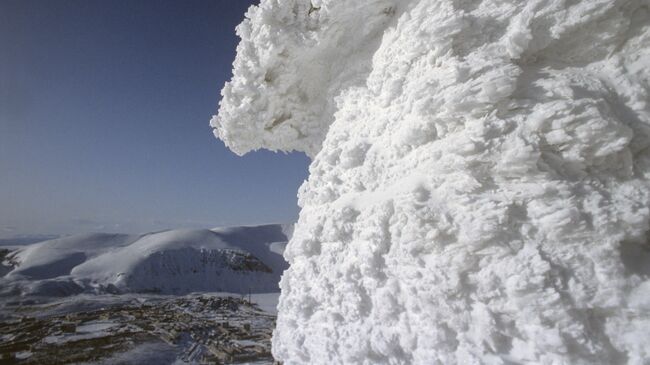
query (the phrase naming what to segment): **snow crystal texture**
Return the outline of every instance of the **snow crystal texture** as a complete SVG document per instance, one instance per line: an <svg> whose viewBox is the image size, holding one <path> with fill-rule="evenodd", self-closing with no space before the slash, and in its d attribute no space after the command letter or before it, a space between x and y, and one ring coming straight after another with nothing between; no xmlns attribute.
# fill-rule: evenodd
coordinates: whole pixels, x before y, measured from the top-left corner
<svg viewBox="0 0 650 365"><path fill-rule="evenodd" d="M211 122L216 134L237 154L260 148L304 151L313 158L309 178L299 190L300 218L285 254L291 265L282 278L278 322L273 341L274 357L288 364L650 364L650 248L647 237L650 201L650 0L357 0L263 0L237 29L241 39L231 81L224 88L218 114Z"/></svg>

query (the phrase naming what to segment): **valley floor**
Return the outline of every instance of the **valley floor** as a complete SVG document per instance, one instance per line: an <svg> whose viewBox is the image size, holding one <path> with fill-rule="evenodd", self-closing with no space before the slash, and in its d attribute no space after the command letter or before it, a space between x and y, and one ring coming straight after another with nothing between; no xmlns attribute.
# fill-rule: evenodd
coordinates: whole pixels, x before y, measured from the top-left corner
<svg viewBox="0 0 650 365"><path fill-rule="evenodd" d="M82 295L54 300L25 299L5 302L0 313L0 364L55 364L70 363L93 364L208 364L241 363L270 364L274 362L270 352L270 338L275 325L274 309L279 294L275 293L253 295L250 302L247 296L219 294L192 294L183 296L142 295L136 294L114 295Z"/></svg>

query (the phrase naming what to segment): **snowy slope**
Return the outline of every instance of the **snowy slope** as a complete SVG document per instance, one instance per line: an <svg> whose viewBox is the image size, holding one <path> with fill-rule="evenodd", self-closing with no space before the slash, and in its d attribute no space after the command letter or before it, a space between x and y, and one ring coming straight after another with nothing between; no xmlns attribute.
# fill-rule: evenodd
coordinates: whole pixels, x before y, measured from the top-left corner
<svg viewBox="0 0 650 365"><path fill-rule="evenodd" d="M241 39L231 81L224 86L218 114L211 121L215 133L237 154L260 148L306 151L313 159L309 180L299 189L301 215L285 254L291 265L282 280L278 324L274 337L274 356L285 364L411 364L650 364L650 247L647 236L650 202L650 3L646 0L357 0L263 0L237 29Z"/></svg>
<svg viewBox="0 0 650 365"><path fill-rule="evenodd" d="M288 266L281 256L287 239L287 226L275 225L222 228L211 230L174 230L141 235L101 234L76 235L30 245L11 254L7 258L15 267L0 281L4 294L65 295L87 292L153 292L178 294L196 291L221 291L237 293L277 291L281 274Z"/></svg>

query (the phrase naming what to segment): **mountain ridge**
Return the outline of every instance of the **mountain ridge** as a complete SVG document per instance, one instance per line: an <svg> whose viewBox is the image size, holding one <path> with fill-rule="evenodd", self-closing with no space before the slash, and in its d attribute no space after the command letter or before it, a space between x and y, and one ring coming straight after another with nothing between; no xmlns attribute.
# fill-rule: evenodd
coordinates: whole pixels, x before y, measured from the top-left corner
<svg viewBox="0 0 650 365"><path fill-rule="evenodd" d="M219 291L236 293L257 292L277 292L281 274L289 266L281 256L289 237L290 225L269 224L256 226L221 227L212 229L180 229L134 235L130 234L100 233L72 235L28 245L6 255L3 264L11 268L0 280L1 288L0 295L6 296L19 294L25 296L63 296L81 293L110 293L151 292L165 294L185 294L191 292Z"/></svg>

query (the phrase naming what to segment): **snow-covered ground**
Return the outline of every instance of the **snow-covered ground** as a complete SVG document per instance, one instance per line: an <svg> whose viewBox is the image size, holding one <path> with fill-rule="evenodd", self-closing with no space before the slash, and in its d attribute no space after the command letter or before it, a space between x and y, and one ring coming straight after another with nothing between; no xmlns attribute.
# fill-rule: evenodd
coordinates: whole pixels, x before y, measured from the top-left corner
<svg viewBox="0 0 650 365"><path fill-rule="evenodd" d="M217 228L210 230L174 230L138 235L112 234L89 234L69 236L28 245L6 255L4 262L4 271L9 271L0 280L0 292L4 297L23 296L62 296L85 293L108 293L145 292L167 294L182 294L194 292L266 293L279 291L278 283L283 272L288 266L282 256L290 227L285 225L265 225L261 226Z"/></svg>
<svg viewBox="0 0 650 365"><path fill-rule="evenodd" d="M251 301L257 305L261 309L269 313L273 314L277 314L277 308L280 292L273 292L271 293L257 293L251 295Z"/></svg>
<svg viewBox="0 0 650 365"><path fill-rule="evenodd" d="M3 247L0 286L0 356L6 361L24 364L69 362L89 364L192 364L204 361L208 363L230 361L270 364L273 360L270 354L270 337L274 326L279 294L278 282L287 265L282 256L292 225L263 225L256 226L215 228L211 230L175 230L138 235L112 234L90 234L69 236L26 245Z"/></svg>
<svg viewBox="0 0 650 365"><path fill-rule="evenodd" d="M263 0L237 29L241 38L231 81L224 86L218 114L211 120L215 135L238 154L261 148L305 151L312 159L309 178L299 190L300 218L285 254L291 265L282 279L278 323L274 338L274 356L286 364L650 364L650 247L647 236L650 213L650 3L646 0L285 0Z"/></svg>
<svg viewBox="0 0 650 365"><path fill-rule="evenodd" d="M6 363L38 365L68 363L83 364L157 364L241 363L269 364L273 363L270 340L275 321L275 316L248 302L248 298L237 294L221 293L200 293L184 295L139 294L85 294L62 298L49 298L43 302L31 301L9 303L0 309L0 358ZM272 295L263 295L267 303Z"/></svg>

